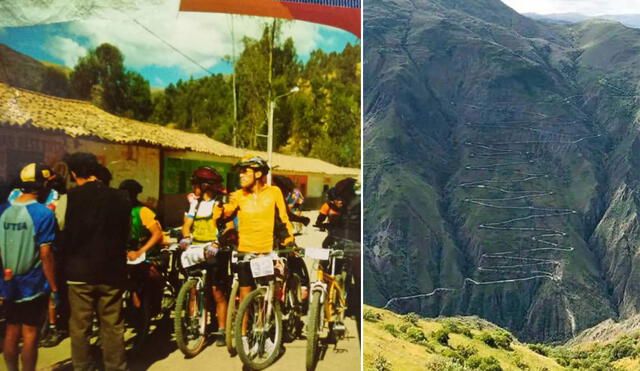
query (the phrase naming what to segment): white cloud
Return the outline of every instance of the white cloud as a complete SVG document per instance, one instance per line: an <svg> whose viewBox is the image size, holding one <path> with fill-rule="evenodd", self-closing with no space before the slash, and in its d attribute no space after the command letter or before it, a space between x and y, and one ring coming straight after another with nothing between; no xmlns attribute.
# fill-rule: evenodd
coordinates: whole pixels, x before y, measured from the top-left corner
<svg viewBox="0 0 640 371"><path fill-rule="evenodd" d="M47 39L46 43L46 47L53 57L63 60L65 66L73 68L76 64L78 59L86 54L87 50L75 41L71 39L58 36L52 36Z"/></svg>
<svg viewBox="0 0 640 371"><path fill-rule="evenodd" d="M232 54L231 16L227 14L220 14L189 12L177 12L177 3L172 1L164 4L162 8L155 7L150 11L125 14L121 13L113 14L106 19L95 19L70 23L67 29L74 35L88 38L91 48L106 42L116 45L125 56L125 63L134 68L138 68L149 65L155 65L163 67L178 67L186 74L202 72L200 67L173 49L174 48L209 70L222 60L223 56ZM321 38L318 24L296 21L286 23L283 27L283 37L293 37L299 55L308 55L313 49L317 48ZM234 21L236 48L236 55L242 51L242 38L246 36L256 38L261 36L264 23L271 19L266 18L235 16Z"/></svg>
<svg viewBox="0 0 640 371"><path fill-rule="evenodd" d="M608 14L640 14L640 0L538 0L534 1L528 0L503 0L501 1L520 13L531 12L542 14L563 13L580 13L586 15L592 16Z"/></svg>

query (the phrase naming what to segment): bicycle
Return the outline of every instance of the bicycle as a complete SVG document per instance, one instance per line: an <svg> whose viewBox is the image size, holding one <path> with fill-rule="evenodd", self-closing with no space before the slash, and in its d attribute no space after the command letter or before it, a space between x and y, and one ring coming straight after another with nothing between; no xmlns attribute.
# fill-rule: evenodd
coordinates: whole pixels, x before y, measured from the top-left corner
<svg viewBox="0 0 640 371"><path fill-rule="evenodd" d="M206 288L206 268L204 262L204 250L212 244L208 243L203 245L192 245L185 251L181 254L181 265L183 270L183 274L186 278L179 291L174 312L174 331L178 348L188 357L193 357L200 353L206 344L207 336L206 328L209 317L209 311L206 305L206 296L208 291Z"/></svg>
<svg viewBox="0 0 640 371"><path fill-rule="evenodd" d="M156 317L170 313L175 304L176 293L180 285L179 274L177 268L177 256L179 252L177 243L162 248L158 258L147 259L146 254L141 255L139 259L132 261L127 261L127 265L139 267L133 269L136 276L133 282L141 282L138 286L125 291L124 296L124 311L127 322L133 326L136 336L134 348L141 347L147 342L152 321ZM155 287L151 286L147 273L151 268L159 274L159 285ZM137 303L133 300L136 295Z"/></svg>
<svg viewBox="0 0 640 371"><path fill-rule="evenodd" d="M326 326L328 329L328 338L337 341L343 339L347 333L344 323L345 314L347 307L346 286L347 272L343 268L339 274L337 266L345 257L345 250L332 248L305 248L305 257L323 261L329 261L329 265L318 264L317 273L317 281L311 283L311 299L307 321L306 369L310 371L314 370L319 358L320 336Z"/></svg>
<svg viewBox="0 0 640 371"><path fill-rule="evenodd" d="M278 297L282 297L284 288L284 273L282 268L274 269L274 262L281 267L282 261L278 255L291 253L295 249L285 249L265 255L266 254L238 253L250 264L252 274L258 287L243 299L237 310L234 327L235 344L242 345L236 347L237 353L244 365L253 370L261 370L271 365L279 355L279 350L282 344L283 327L281 301ZM247 332L243 337L243 322L246 323Z"/></svg>

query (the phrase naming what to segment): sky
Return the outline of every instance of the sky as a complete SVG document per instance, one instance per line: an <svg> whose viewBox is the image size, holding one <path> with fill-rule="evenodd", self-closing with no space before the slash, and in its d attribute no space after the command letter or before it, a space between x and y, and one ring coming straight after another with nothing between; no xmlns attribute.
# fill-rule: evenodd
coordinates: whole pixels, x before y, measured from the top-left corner
<svg viewBox="0 0 640 371"><path fill-rule="evenodd" d="M633 14L640 14L640 0L534 0L503 0L501 1L520 13L534 13L543 14L566 13L578 13L589 16L606 15Z"/></svg>
<svg viewBox="0 0 640 371"><path fill-rule="evenodd" d="M48 61L73 68L79 57L86 55L87 51L105 42L115 45L124 55L126 68L140 73L149 81L151 86L163 88L179 79L197 78L212 73L230 73L233 67L222 59L232 53L232 18L235 32L236 56L242 51L242 37L259 38L264 24L269 18L206 13L177 12L177 0L170 0L160 9L155 8L153 12L120 13L117 17L111 16L96 17L86 20L15 27L0 27L0 42L19 52L40 60ZM326 52L341 51L347 43L359 43L358 37L339 29L301 21L290 21L283 25L283 40L289 37L293 38L300 60L305 63L314 49L321 49Z"/></svg>

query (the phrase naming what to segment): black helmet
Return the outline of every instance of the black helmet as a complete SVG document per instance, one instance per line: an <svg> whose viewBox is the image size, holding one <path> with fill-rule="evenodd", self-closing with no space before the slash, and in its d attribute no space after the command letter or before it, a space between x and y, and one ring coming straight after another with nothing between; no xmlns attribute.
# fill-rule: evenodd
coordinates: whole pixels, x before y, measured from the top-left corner
<svg viewBox="0 0 640 371"><path fill-rule="evenodd" d="M289 177L281 175L273 175L272 182L272 183L280 189L282 193L285 197L289 194L293 192L295 185L291 179Z"/></svg>
<svg viewBox="0 0 640 371"><path fill-rule="evenodd" d="M263 175L268 174L270 168L265 160L258 156L254 156L250 155L244 157L233 166L233 169L237 171L243 168L247 168L248 167L254 169L254 171L262 171Z"/></svg>
<svg viewBox="0 0 640 371"><path fill-rule="evenodd" d="M223 192L224 188L222 185L223 181L223 177L214 169L210 167L205 166L201 166L195 170L192 174L191 180L192 184L197 185L208 185L213 190L217 192Z"/></svg>
<svg viewBox="0 0 640 371"><path fill-rule="evenodd" d="M137 195L141 193L143 189L143 187L140 183L133 179L127 179L123 181L119 184L119 189L128 191L131 194Z"/></svg>

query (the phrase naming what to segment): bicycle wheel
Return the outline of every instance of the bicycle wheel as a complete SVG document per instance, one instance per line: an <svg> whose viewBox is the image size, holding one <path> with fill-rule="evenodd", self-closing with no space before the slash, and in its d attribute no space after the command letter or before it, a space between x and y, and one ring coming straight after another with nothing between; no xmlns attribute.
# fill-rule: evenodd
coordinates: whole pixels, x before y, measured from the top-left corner
<svg viewBox="0 0 640 371"><path fill-rule="evenodd" d="M190 279L185 282L181 288L177 300L174 319L174 331L178 348L188 357L192 357L200 353L206 344L206 333L205 331L208 313L205 306L203 292L196 289L197 280Z"/></svg>
<svg viewBox="0 0 640 371"><path fill-rule="evenodd" d="M236 349L238 354L244 365L253 370L261 370L271 365L278 356L282 342L282 315L278 303L274 302L270 315L266 318L268 303L269 298L266 297L266 288L258 288L249 294L241 303L238 309L235 324L234 335L237 346ZM247 315L247 330L245 339L243 342L242 330L243 318Z"/></svg>
<svg viewBox="0 0 640 371"><path fill-rule="evenodd" d="M239 284L238 280L234 279L229 297L228 304L225 330L226 330L225 336L225 340L227 349L231 356L235 356L237 353L235 345L235 339L233 335L234 325L237 310L238 302L237 296L238 292Z"/></svg>
<svg viewBox="0 0 640 371"><path fill-rule="evenodd" d="M315 369L318 357L320 324L322 313L322 309L320 301L321 291L314 291L312 295L308 316L307 331L306 365L307 371L311 371Z"/></svg>
<svg viewBox="0 0 640 371"><path fill-rule="evenodd" d="M292 342L299 336L301 327L299 324L301 321L299 313L301 289L300 278L298 274L295 273L290 275L286 283L285 301L282 310L283 314L287 317L283 321L283 327L284 329L283 334L285 342Z"/></svg>

